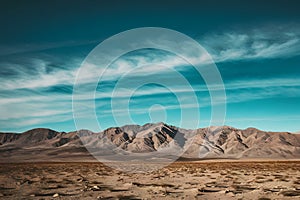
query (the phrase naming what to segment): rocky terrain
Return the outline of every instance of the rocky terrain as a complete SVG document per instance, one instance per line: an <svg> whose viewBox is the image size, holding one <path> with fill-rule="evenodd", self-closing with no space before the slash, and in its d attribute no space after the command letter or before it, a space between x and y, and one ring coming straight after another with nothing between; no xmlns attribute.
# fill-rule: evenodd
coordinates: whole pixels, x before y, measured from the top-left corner
<svg viewBox="0 0 300 200"><path fill-rule="evenodd" d="M266 132L251 128L241 130L226 126L203 128L195 130L187 130L161 123L156 124L132 125L111 128L99 133L83 130L68 133L45 129L35 129L22 133L0 133L0 199L114 199L118 200L125 199L255 199L261 200L280 199L296 199L300 197L300 135L286 132ZM166 152L161 155L175 154L179 151L183 153L176 162L164 164L157 162L138 162L134 161L105 163L96 162L94 152L103 155L110 155L112 147L123 152L145 155L157 152ZM134 173L142 168L144 169L142 173ZM120 166L116 168L113 164Z"/></svg>
<svg viewBox="0 0 300 200"><path fill-rule="evenodd" d="M300 135L287 132L267 132L252 128L242 130L227 126L217 127L202 128L194 130L188 130L179 128L162 123L146 124L142 126L136 125L130 125L110 128L99 133L94 133L87 130L83 130L66 133L42 128L30 130L23 133L0 133L0 162L47 161L57 161L61 160L66 161L93 161L94 159L90 154L92 148L97 150L101 154L109 154L107 145L111 145L126 152L140 153L157 152L166 152L171 154L182 151L181 159L217 159L221 158L234 159L247 159L251 158L274 159L295 159L300 158Z"/></svg>
<svg viewBox="0 0 300 200"><path fill-rule="evenodd" d="M100 163L38 163L0 164L0 199L14 200L19 199L102 199L110 200L151 199L243 199L247 200L294 199L300 199L300 161L289 161L249 162L176 162L166 167L154 172L142 174L138 174L126 173L112 169Z"/></svg>

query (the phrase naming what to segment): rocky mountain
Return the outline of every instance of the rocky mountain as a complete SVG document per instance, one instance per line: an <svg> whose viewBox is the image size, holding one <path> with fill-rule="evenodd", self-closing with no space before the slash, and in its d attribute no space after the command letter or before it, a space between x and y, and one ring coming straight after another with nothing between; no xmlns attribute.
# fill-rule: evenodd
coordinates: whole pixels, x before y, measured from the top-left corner
<svg viewBox="0 0 300 200"><path fill-rule="evenodd" d="M267 132L252 128L242 130L227 126L202 128L194 130L188 130L179 128L162 123L157 123L153 124L149 123L142 126L136 125L128 125L121 127L113 127L98 133L94 133L87 130L83 130L66 133L67 132L59 132L49 129L33 129L20 134L16 133L0 133L0 162L35 161L54 161L58 160L79 161L89 161L94 159L89 152L93 149L102 155L109 154L109 149L112 146L125 152L139 153L156 152L166 152L171 155L180 152L184 152L180 157L192 159L214 159L225 158L238 159L257 158L280 159L293 159L300 158L300 134L294 134L287 132Z"/></svg>

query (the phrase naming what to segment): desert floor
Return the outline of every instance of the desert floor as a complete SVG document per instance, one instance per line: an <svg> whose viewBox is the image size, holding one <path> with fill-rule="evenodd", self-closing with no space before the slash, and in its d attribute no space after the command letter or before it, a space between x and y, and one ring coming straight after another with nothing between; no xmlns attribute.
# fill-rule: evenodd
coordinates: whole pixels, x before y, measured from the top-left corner
<svg viewBox="0 0 300 200"><path fill-rule="evenodd" d="M253 199L258 199L262 200L273 199L300 199L300 161L283 161L261 162L250 161L246 162L177 162L170 165L155 172L142 173L126 173L114 170L100 163L38 163L0 164L0 199Z"/></svg>

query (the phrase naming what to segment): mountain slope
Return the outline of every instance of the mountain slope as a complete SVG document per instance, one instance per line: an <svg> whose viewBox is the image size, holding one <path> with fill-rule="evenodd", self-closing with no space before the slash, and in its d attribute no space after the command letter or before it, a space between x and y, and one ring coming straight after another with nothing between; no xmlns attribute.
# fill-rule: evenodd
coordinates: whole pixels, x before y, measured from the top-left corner
<svg viewBox="0 0 300 200"><path fill-rule="evenodd" d="M70 161L75 160L92 160L93 158L85 147L91 147L105 149L106 145L110 143L127 152L140 153L162 151L169 150L168 154L175 154L179 151L185 152L181 157L192 158L271 158L277 159L288 158L300 158L300 135L286 132L266 132L253 128L242 130L227 126L217 127L202 128L195 130L188 130L179 128L162 123L140 125L128 125L121 127L113 127L96 134L87 130L83 130L66 133L42 128L30 130L20 134L14 133L0 133L0 162L17 161L47 160L66 159ZM113 153L108 151L106 152L102 150L99 154Z"/></svg>
<svg viewBox="0 0 300 200"><path fill-rule="evenodd" d="M196 136L197 138L193 148L189 148L188 152L186 154L187 157L195 157L198 152L198 157L210 157L241 158L300 158L300 135L288 133L289 132L266 132L262 131L252 128L241 130L230 127L225 126L223 127L215 127L204 129L198 129L198 133ZM194 147L196 143L198 146Z"/></svg>

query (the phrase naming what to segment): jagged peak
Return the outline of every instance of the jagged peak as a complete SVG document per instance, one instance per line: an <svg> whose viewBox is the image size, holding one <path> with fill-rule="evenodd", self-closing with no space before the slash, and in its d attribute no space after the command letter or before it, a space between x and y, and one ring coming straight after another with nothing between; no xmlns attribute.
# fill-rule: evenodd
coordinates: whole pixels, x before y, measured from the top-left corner
<svg viewBox="0 0 300 200"><path fill-rule="evenodd" d="M261 132L261 130L254 127L249 127L243 130L253 131L260 132Z"/></svg>
<svg viewBox="0 0 300 200"><path fill-rule="evenodd" d="M47 132L45 131L51 132L55 132L59 133L57 131L47 128L33 128L35 129L31 129L22 133L23 134L27 134L35 132Z"/></svg>
<svg viewBox="0 0 300 200"><path fill-rule="evenodd" d="M108 131L109 130L120 129L122 130L126 128L131 128L135 127L139 128L158 127L166 127L174 129L194 130L213 130L217 129L222 130L220 129L227 130L232 130L249 131L254 132L252 131L259 132L266 132L270 133L272 132L276 133L276 131L263 131L257 128L253 127L249 127L245 129L240 129L230 126L226 125L220 126L213 126L205 127L194 129L186 129L182 128L172 125L167 124L163 122L158 122L154 123L147 123L143 125L133 124L126 125L118 127L111 127L106 129L100 132ZM48 128L35 128L21 133L7 132L0 132L0 134L22 134L20 135L41 132L47 132L64 133L69 134L67 133L89 132L94 133L94 132L87 129L83 129L75 131L65 132L61 132ZM287 133L296 134L300 134L300 130L296 132L285 132Z"/></svg>
<svg viewBox="0 0 300 200"><path fill-rule="evenodd" d="M200 151L199 147L208 148L212 156L221 156L244 155L248 157L263 156L270 156L270 152L275 156L288 156L295 157L299 155L298 150L292 154L288 154L283 151L279 153L276 151L273 152L271 147L283 145L282 149L291 149L288 151L293 152L296 147L300 147L300 135L289 135L284 132L279 132L270 137L268 132L264 132L254 128L250 128L243 130L228 126L213 126L205 128L193 130L186 130L161 122L157 123L149 123L142 125L127 125L120 127L111 127L99 133L95 133L97 137L82 137L82 141L80 136L89 136L92 131L86 130L82 130L65 133L43 128L33 129L18 135L0 135L0 144L2 148L6 148L6 146L25 147L52 148L80 148L84 146L83 141L87 141L89 145L103 145L99 140L105 136L118 147L130 152L149 152L158 150L158 148L165 148L173 147L177 149L185 149L187 153L183 156L191 157L198 156ZM265 148L258 152L257 145ZM196 134L194 139L193 134Z"/></svg>
<svg viewBox="0 0 300 200"><path fill-rule="evenodd" d="M166 123L162 122L157 122L155 123L147 123L141 126L144 126L142 127L149 126L168 126Z"/></svg>

